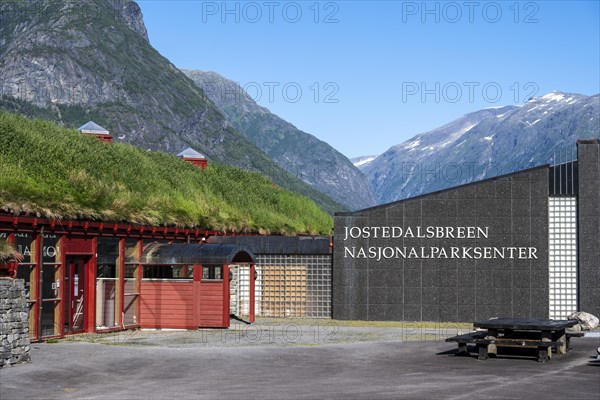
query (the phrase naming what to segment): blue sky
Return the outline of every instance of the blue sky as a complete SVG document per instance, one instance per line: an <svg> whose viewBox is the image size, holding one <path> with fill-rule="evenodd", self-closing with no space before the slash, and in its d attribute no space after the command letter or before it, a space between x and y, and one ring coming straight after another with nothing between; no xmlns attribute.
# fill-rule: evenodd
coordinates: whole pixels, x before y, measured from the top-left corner
<svg viewBox="0 0 600 400"><path fill-rule="evenodd" d="M327 142L348 157L383 153L391 146L446 123L466 113L488 107L523 103L528 98L555 90L592 95L600 92L600 1L458 1L454 2L390 1L190 1L139 0L152 45L178 67L216 72L241 84L257 102L301 129Z"/></svg>

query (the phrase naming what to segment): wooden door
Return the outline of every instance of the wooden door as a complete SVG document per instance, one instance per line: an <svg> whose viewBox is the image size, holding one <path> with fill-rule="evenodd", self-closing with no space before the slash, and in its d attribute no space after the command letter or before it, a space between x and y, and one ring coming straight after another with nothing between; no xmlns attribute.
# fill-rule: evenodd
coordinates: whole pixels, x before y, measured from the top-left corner
<svg viewBox="0 0 600 400"><path fill-rule="evenodd" d="M194 304L195 316L194 320L197 326L203 328L229 328L229 269L227 265L194 265Z"/></svg>

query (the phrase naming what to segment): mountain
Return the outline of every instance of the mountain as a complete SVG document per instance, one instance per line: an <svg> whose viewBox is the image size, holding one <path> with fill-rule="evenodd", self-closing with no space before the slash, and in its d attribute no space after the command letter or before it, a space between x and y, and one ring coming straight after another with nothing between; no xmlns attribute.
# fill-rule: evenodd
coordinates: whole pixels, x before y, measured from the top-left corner
<svg viewBox="0 0 600 400"><path fill-rule="evenodd" d="M363 168L363 172L369 179L378 202L385 203L503 174L552 162L554 153L561 150L574 148L577 138L600 138L600 95L588 96L554 91L543 96L532 98L522 106L510 106L484 109L463 116L437 129L420 134L401 144L392 147Z"/></svg>
<svg viewBox="0 0 600 400"><path fill-rule="evenodd" d="M18 0L9 2L0 2L0 108L28 116L52 120L74 129L91 119L109 129L118 140L148 149L176 153L188 147L192 147L208 156L210 160L232 165L268 176L278 185L308 196L329 212L344 209L339 204L281 168L256 146L232 127L224 116L195 84L149 44L140 8L135 2L127 0L101 0L76 2L67 0L39 1Z"/></svg>
<svg viewBox="0 0 600 400"><path fill-rule="evenodd" d="M216 73L193 70L181 70L197 84L224 115L232 126L262 150L282 168L350 209L357 209L373 206L375 202L366 178L347 158L326 143L303 131L257 104L243 89L240 85Z"/></svg>

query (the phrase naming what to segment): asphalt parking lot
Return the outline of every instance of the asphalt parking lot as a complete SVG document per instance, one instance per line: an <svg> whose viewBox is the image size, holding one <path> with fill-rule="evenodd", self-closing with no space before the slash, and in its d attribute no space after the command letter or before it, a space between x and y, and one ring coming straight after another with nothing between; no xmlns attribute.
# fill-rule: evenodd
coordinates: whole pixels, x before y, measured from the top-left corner
<svg viewBox="0 0 600 400"><path fill-rule="evenodd" d="M353 341L352 332L325 340L291 341L287 340L248 341L231 339L227 346L217 332L142 332L107 343L100 338L92 338L87 341L65 340L55 343L32 344L32 363L0 369L0 399L15 399L317 399L516 399L537 397L583 399L598 399L600 391L600 362L595 360L596 349L600 344L599 337L572 339L573 350L563 356L555 356L546 364L538 364L533 357L500 356L481 362L474 357L457 357L453 355L456 345L439 339L404 340L402 334L406 328L351 328L371 332L376 335Z"/></svg>

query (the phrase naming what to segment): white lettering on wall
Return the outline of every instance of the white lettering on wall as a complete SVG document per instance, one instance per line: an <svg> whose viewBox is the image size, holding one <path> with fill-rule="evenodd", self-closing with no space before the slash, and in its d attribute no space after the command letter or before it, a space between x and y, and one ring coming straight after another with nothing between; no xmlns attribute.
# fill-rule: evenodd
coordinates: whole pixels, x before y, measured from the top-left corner
<svg viewBox="0 0 600 400"><path fill-rule="evenodd" d="M422 259L509 259L528 260L537 259L537 248L513 246L505 247L486 246L462 247L458 246L444 247L433 246L429 247L398 247L397 246L373 246L366 247L358 246L344 246L344 258L361 259L370 259L378 261L385 259L407 259L411 258ZM357 239L370 239L369 244L373 244L372 239L400 239L404 238L415 239L489 239L489 227L463 226L452 227L432 226L416 226L412 227L388 226L368 226L364 227L352 226L344 228L344 241L353 241Z"/></svg>
<svg viewBox="0 0 600 400"><path fill-rule="evenodd" d="M434 247L380 247L372 246L370 247L344 246L344 258L361 259L372 259L378 261L385 259L471 259L479 260L482 259L514 259L525 260L538 259L537 254L537 249L533 247L452 247L446 248Z"/></svg>
<svg viewBox="0 0 600 400"><path fill-rule="evenodd" d="M417 226L415 227L383 226L361 227L354 226L350 227L345 227L344 240L361 238L366 239L372 238L395 239L401 238L440 239L487 239L489 234L489 227L475 227L471 226L449 227L439 227L429 226L425 227Z"/></svg>

